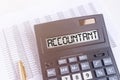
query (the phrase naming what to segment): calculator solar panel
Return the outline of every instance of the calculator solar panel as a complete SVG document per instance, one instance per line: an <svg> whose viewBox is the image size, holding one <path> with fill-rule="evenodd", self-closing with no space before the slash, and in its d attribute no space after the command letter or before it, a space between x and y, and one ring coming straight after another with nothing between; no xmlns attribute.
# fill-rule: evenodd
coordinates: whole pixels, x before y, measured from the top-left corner
<svg viewBox="0 0 120 80"><path fill-rule="evenodd" d="M109 41L103 16L102 14L95 14L97 15L92 15L80 17L71 18L67 19L61 20L45 23L35 25L35 32L37 43L40 60L41 64L41 68L42 72L43 80L119 80L119 72L114 58L113 53L110 46Z"/></svg>

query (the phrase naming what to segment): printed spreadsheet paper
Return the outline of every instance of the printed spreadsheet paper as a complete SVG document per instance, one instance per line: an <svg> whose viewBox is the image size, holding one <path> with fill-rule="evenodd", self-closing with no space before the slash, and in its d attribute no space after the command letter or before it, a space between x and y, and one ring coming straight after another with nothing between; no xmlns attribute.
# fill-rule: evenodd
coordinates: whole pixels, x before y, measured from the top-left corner
<svg viewBox="0 0 120 80"><path fill-rule="evenodd" d="M31 80L42 80L40 68L40 64L38 55L36 41L34 31L34 25L37 24L52 21L69 18L81 16L96 14L100 13L102 13L98 11L93 3L88 3L70 9L63 12L57 12L56 14L52 14L45 16L41 18L35 18L37 19L27 21L20 24L14 25L8 28L4 28L0 30L0 65L4 65L1 67L2 71L4 71L6 75L6 80L20 80L19 76L18 65L18 61L21 60L23 61L26 69L28 79ZM110 40L111 45L113 50L115 50L114 53L117 53L117 50L115 49L117 46L114 41L112 37L112 35L110 31L112 29L108 29L108 32ZM107 26L111 26L111 24L107 24ZM108 21L107 23L109 23Z"/></svg>

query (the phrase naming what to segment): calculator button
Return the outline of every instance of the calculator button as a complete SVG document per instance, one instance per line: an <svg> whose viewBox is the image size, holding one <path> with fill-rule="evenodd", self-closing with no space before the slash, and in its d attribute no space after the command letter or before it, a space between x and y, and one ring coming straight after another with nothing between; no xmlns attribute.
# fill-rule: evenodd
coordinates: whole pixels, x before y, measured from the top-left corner
<svg viewBox="0 0 120 80"><path fill-rule="evenodd" d="M105 72L104 69L99 69L95 70L95 72L97 77L101 77L105 76Z"/></svg>
<svg viewBox="0 0 120 80"><path fill-rule="evenodd" d="M85 71L87 72L83 72L83 76L84 80L88 80L93 78L91 71Z"/></svg>
<svg viewBox="0 0 120 80"><path fill-rule="evenodd" d="M102 63L101 60L94 60L93 63L94 68L102 67Z"/></svg>
<svg viewBox="0 0 120 80"><path fill-rule="evenodd" d="M86 70L90 69L90 67L89 62L82 62L81 64L81 68L82 70Z"/></svg>
<svg viewBox="0 0 120 80"><path fill-rule="evenodd" d="M82 61L83 60L87 60L87 55L81 55L80 57L79 55L79 60Z"/></svg>
<svg viewBox="0 0 120 80"><path fill-rule="evenodd" d="M72 75L72 80L82 80L82 78L80 73L77 73Z"/></svg>
<svg viewBox="0 0 120 80"><path fill-rule="evenodd" d="M67 60L65 59L62 59L58 60L58 62L59 65L66 64L67 64Z"/></svg>
<svg viewBox="0 0 120 80"><path fill-rule="evenodd" d="M66 75L68 76L62 76L62 80L71 80L71 79L70 75Z"/></svg>
<svg viewBox="0 0 120 80"><path fill-rule="evenodd" d="M72 57L68 58L69 63L76 62L77 62L77 57Z"/></svg>
<svg viewBox="0 0 120 80"><path fill-rule="evenodd" d="M101 78L99 79L95 79L98 80L107 80L107 78Z"/></svg>
<svg viewBox="0 0 120 80"><path fill-rule="evenodd" d="M79 67L79 65L77 64L74 64L70 65L71 72L76 72L80 70Z"/></svg>
<svg viewBox="0 0 120 80"><path fill-rule="evenodd" d="M50 80L59 80L56 78L50 78L52 79L47 79Z"/></svg>
<svg viewBox="0 0 120 80"><path fill-rule="evenodd" d="M60 67L60 72L61 74L65 74L69 73L69 69L68 66L64 66Z"/></svg>
<svg viewBox="0 0 120 80"><path fill-rule="evenodd" d="M54 68L50 69L47 69L47 76L50 77L56 76L56 72Z"/></svg>
<svg viewBox="0 0 120 80"><path fill-rule="evenodd" d="M106 67L107 76L108 75L115 74L116 72L114 67L112 66L110 67Z"/></svg>
<svg viewBox="0 0 120 80"><path fill-rule="evenodd" d="M112 65L112 61L111 58L105 58L103 59L104 65L108 66L106 65Z"/></svg>
<svg viewBox="0 0 120 80"><path fill-rule="evenodd" d="M110 79L108 80L119 80L117 76L112 76L108 78Z"/></svg>

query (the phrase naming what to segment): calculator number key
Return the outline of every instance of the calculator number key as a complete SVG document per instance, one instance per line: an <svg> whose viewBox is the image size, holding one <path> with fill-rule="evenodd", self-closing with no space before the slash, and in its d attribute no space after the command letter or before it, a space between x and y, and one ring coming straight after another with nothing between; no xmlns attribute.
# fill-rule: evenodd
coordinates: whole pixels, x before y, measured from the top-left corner
<svg viewBox="0 0 120 80"><path fill-rule="evenodd" d="M83 76L84 80L88 80L93 78L91 71L85 71L87 72L83 72Z"/></svg>
<svg viewBox="0 0 120 80"><path fill-rule="evenodd" d="M77 73L72 75L72 80L82 80L82 78L80 73Z"/></svg>
<svg viewBox="0 0 120 80"><path fill-rule="evenodd" d="M71 80L71 79L70 75L66 75L68 76L62 76L62 80Z"/></svg>

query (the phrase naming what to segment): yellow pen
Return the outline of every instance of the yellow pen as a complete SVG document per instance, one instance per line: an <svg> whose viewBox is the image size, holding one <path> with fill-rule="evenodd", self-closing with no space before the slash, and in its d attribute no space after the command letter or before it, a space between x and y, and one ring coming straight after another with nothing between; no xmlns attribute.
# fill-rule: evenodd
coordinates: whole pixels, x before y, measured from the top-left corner
<svg viewBox="0 0 120 80"><path fill-rule="evenodd" d="M27 78L25 68L23 62L21 60L18 62L19 72L20 76L20 80L27 80Z"/></svg>

